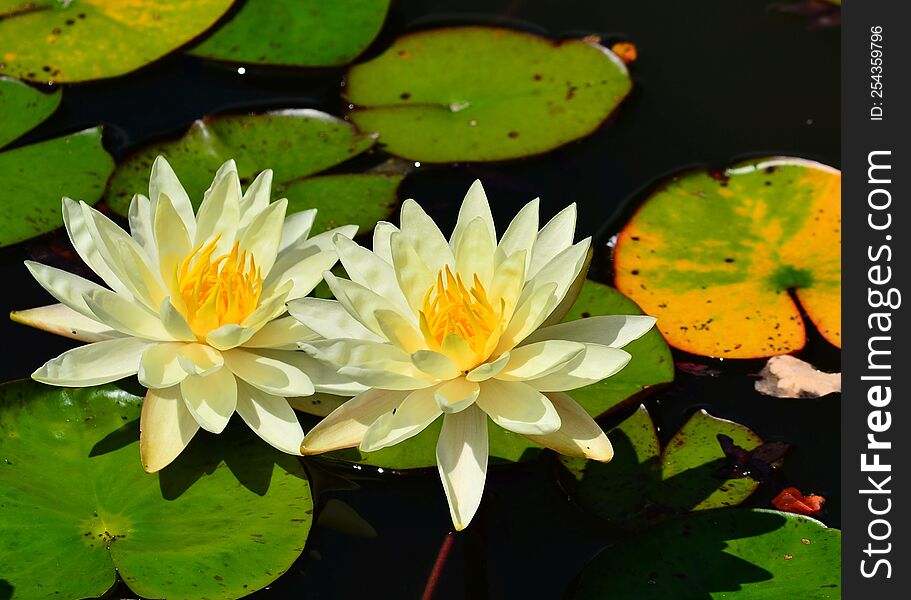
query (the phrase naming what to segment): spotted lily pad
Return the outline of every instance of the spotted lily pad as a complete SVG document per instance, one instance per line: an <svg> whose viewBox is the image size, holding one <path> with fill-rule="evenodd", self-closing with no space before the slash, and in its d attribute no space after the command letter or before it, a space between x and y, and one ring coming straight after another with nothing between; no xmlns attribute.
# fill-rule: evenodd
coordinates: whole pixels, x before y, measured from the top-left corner
<svg viewBox="0 0 911 600"><path fill-rule="evenodd" d="M709 415L703 411L697 412L669 441L661 451L655 427L646 409L642 406L608 434L615 451L614 459L609 464L564 456L559 459L569 476L566 480L572 494L580 504L616 526L626 529L640 528L650 520L646 510L649 506L661 507L659 515L732 506L743 503L760 484L751 478L728 479L722 474L727 461L717 437L720 433L730 437L734 443L748 451L762 444L762 440L745 426Z"/></svg>
<svg viewBox="0 0 911 600"><path fill-rule="evenodd" d="M524 32L488 27L460 27L418 32L398 38L381 56L350 69L344 94L356 107L349 115L362 130L379 132L386 151L402 157L426 162L495 161L543 153L593 133L610 115L629 92L632 84L625 66L610 50L587 40L555 41Z"/></svg>
<svg viewBox="0 0 911 600"><path fill-rule="evenodd" d="M663 599L676 598L729 598L735 594L753 600L778 600L782 598L840 599L841 534L810 518L769 510L723 509L697 513L664 523L648 531L620 541L600 554L582 574L575 597L580 600L611 598Z"/></svg>
<svg viewBox="0 0 911 600"><path fill-rule="evenodd" d="M798 302L824 337L840 347L840 237L841 231L840 172L818 163L793 158L777 158L740 164L718 175L699 170L675 177L651 194L620 234L614 253L617 288L637 302L647 313L658 317L658 326L671 345L696 354L739 358L762 357L794 352L805 344L805 332Z"/></svg>
<svg viewBox="0 0 911 600"><path fill-rule="evenodd" d="M389 8L390 0L273 0L247 0L233 16L213 34L191 49L189 53L203 58L252 64L316 67L347 64L360 54L379 33Z"/></svg>
<svg viewBox="0 0 911 600"><path fill-rule="evenodd" d="M359 225L361 234L370 231L378 220L386 219L397 201L397 189L404 176L400 173L375 172L325 175L321 173L369 150L375 143L375 137L360 133L349 123L318 111L293 109L254 115L213 116L196 121L185 135L179 139L143 148L119 164L108 185L107 203L117 214L126 215L133 195L147 189L152 162L159 155L164 155L178 174L193 201L199 203L217 168L226 160L235 158L242 183L247 184L261 171L268 168L274 171L273 198L289 197L288 213L311 208L319 209L314 231L351 223Z"/></svg>
<svg viewBox="0 0 911 600"><path fill-rule="evenodd" d="M61 213L61 198L65 195L93 204L102 196L105 182L113 169L114 163L102 146L102 129L97 127L63 137L18 148L0 153L0 181L4 182L2 205L0 212L0 247L19 242L56 229L63 225Z"/></svg>
<svg viewBox="0 0 911 600"><path fill-rule="evenodd" d="M623 348L632 354L633 358L624 369L604 382L569 392L593 417L601 415L648 387L673 380L673 366L667 346L657 331L651 331ZM439 419L420 434L403 442L376 452L364 453L355 448L328 454L333 457L390 469L406 469L436 466L435 450L443 419ZM578 300L564 320L574 320L584 316L608 314L641 314L640 310L630 301L608 286L588 280L584 284ZM538 455L543 448L523 436L506 430L488 421L490 463L514 462L528 460ZM610 379L617 380L609 384Z"/></svg>
<svg viewBox="0 0 911 600"><path fill-rule="evenodd" d="M0 73L35 82L76 82L112 77L130 72L158 59L192 40L209 28L230 8L234 0L147 0L128 2L102 2L86 0L0 0L0 38L4 42L0 62Z"/></svg>
<svg viewBox="0 0 911 600"><path fill-rule="evenodd" d="M0 540L0 578L6 581L15 599L96 597L105 593L120 576L138 596L152 598L237 598L269 584L291 565L303 549L311 524L312 503L304 468L295 457L280 453L254 437L244 426L231 427L219 437L201 433L172 465L155 475L146 474L140 465L138 442L141 399L113 386L81 389L60 389L25 381L0 385Z"/></svg>
<svg viewBox="0 0 911 600"><path fill-rule="evenodd" d="M61 93L59 89L51 93L45 93L19 81L6 77L0 77L0 147L3 147L42 122L54 112L61 100Z"/></svg>

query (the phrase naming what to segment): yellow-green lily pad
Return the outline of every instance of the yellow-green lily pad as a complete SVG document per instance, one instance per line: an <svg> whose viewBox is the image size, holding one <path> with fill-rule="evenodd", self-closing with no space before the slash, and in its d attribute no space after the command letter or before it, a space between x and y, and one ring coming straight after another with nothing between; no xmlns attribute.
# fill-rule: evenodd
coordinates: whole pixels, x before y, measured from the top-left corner
<svg viewBox="0 0 911 600"><path fill-rule="evenodd" d="M357 106L348 114L363 131L378 132L385 150L403 158L427 162L498 161L543 153L593 133L615 110L632 88L626 66L609 50L589 40L551 40L530 33L491 27L456 27L412 33L399 38L380 56L349 69L345 91L347 100Z"/></svg>
<svg viewBox="0 0 911 600"><path fill-rule="evenodd" d="M45 120L55 111L61 100L61 91L58 89L50 93L41 92L35 88L11 78L0 76L0 147L7 145Z"/></svg>
<svg viewBox="0 0 911 600"><path fill-rule="evenodd" d="M657 325L671 345L696 354L735 358L763 357L793 352L803 347L806 337L798 302L823 336L840 348L841 237L840 172L821 164L795 158L773 158L742 163L718 175L698 170L672 178L651 194L620 233L614 253L615 283L618 289L638 303L647 313L658 317Z"/></svg>
<svg viewBox="0 0 911 600"><path fill-rule="evenodd" d="M651 331L624 347L634 357L625 368L604 382L569 392L592 417L602 415L649 387L671 381L673 377L673 365L668 348L657 331ZM330 457L396 470L436 466L436 446L443 419L438 419L418 435L403 442L372 453L364 453L356 448L328 453ZM587 279L573 308L564 320L574 320L585 316L619 314L642 314L638 307L611 287ZM492 463L515 462L528 460L538 455L543 448L521 435L505 430L488 420L489 454Z"/></svg>
<svg viewBox="0 0 911 600"><path fill-rule="evenodd" d="M113 212L126 216L133 195L147 189L151 165L157 156L164 155L178 174L191 199L198 204L211 182L213 174L224 161L234 158L243 184L248 184L257 173L268 168L274 171L273 198L289 197L288 213L311 208L319 209L314 231L355 223L362 233L371 231L377 221L387 218L397 201L397 189L404 176L400 173L373 172L342 174L320 174L371 149L376 137L360 133L349 123L322 112L305 109L289 109L254 115L213 116L196 121L181 138L145 147L119 164L109 182L106 200Z"/></svg>
<svg viewBox="0 0 911 600"><path fill-rule="evenodd" d="M101 2L89 0L0 0L0 39L4 40L0 60L0 74L35 82L75 82L107 78L128 73L156 60L191 41L215 24L233 4L233 0L145 0Z"/></svg>
<svg viewBox="0 0 911 600"><path fill-rule="evenodd" d="M697 513L664 523L646 532L621 540L601 553L583 572L574 598L581 600L612 598L635 598L645 600L729 598L737 596L754 600L778 600L785 598L841 599L841 536L839 530L828 528L815 519L771 510L722 509Z"/></svg>
<svg viewBox="0 0 911 600"><path fill-rule="evenodd" d="M304 468L295 457L278 452L262 442L241 424L218 436L201 433L172 465L154 475L145 473L140 463L138 443L141 399L112 385L81 389L53 388L29 381L0 385L0 565L0 577L12 591L12 599L79 598L102 596L120 575L134 593L146 598L238 598L267 585L283 573L302 552L312 521L312 502Z"/></svg>
<svg viewBox="0 0 911 600"><path fill-rule="evenodd" d="M102 131L100 126L70 135L18 148L0 153L0 181L4 182L3 196L0 205L0 247L20 242L62 227L61 198L67 196L93 204L99 200L103 193L105 183L115 164L102 145Z"/></svg>
<svg viewBox="0 0 911 600"><path fill-rule="evenodd" d="M247 0L233 16L212 34L191 49L188 53L202 58L251 64L309 67L322 67L348 64L367 48L380 31L389 8L390 0L261 0Z"/></svg>

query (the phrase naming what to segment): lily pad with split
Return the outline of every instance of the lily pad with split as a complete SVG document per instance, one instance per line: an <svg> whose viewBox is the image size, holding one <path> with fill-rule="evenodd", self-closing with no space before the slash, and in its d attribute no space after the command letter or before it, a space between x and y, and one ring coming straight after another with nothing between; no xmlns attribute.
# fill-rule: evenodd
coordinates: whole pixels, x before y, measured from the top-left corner
<svg viewBox="0 0 911 600"><path fill-rule="evenodd" d="M698 170L674 177L651 194L620 233L614 253L615 281L617 288L658 319L658 326L670 344L691 353L732 358L763 357L794 352L805 345L806 336L801 307L826 340L840 347L841 233L840 172L830 167L802 159L776 158L742 163L718 175Z"/></svg>
<svg viewBox="0 0 911 600"><path fill-rule="evenodd" d="M370 150L375 145L375 137L361 133L348 123L318 110L278 110L260 115L213 116L196 121L182 138L143 148L119 164L108 184L107 203L118 214L127 215L132 195L147 189L151 164L158 155L164 155L178 174L192 200L200 202L218 167L226 160L235 158L242 183L249 183L257 173L268 168L274 171L273 198L289 197L288 213L313 208L319 209L313 231L321 231L349 223L358 225L361 233L370 232L377 221L387 217L397 202L397 190L404 174L380 171L324 174L324 172Z"/></svg>
<svg viewBox="0 0 911 600"><path fill-rule="evenodd" d="M386 17L391 0L335 0L328 2L321 0L246 0L232 17L209 36L188 51L192 55L208 59L238 63L303 67L321 67L347 64L363 52L378 34Z"/></svg>
<svg viewBox="0 0 911 600"><path fill-rule="evenodd" d="M769 510L722 509L697 513L666 522L633 537L622 539L601 553L583 572L574 597L580 600L607 598L665 599L670 598L728 598L735 594L758 600L778 600L782 598L840 598L841 534L811 518Z"/></svg>
<svg viewBox="0 0 911 600"><path fill-rule="evenodd" d="M0 77L0 147L7 145L45 120L55 111L61 100L62 95L60 88L50 93L46 93L24 83L8 77Z"/></svg>
<svg viewBox="0 0 911 600"><path fill-rule="evenodd" d="M0 73L35 82L78 82L112 77L128 73L156 60L191 41L217 22L233 4L233 0L144 0L140 2L117 2L36 0L28 2L6 1L0 3L0 37L4 42Z"/></svg>
<svg viewBox="0 0 911 600"><path fill-rule="evenodd" d="M140 463L138 443L141 399L112 385L80 389L53 388L29 381L0 385L0 526L2 577L12 589L14 599L101 597L120 577L134 593L147 598L237 598L266 586L286 570L302 551L312 523L312 502L306 475L299 460L266 446L244 427L231 427L219 436L200 433L182 456L157 475L146 474Z"/></svg>
<svg viewBox="0 0 911 600"><path fill-rule="evenodd" d="M591 134L612 114L632 88L626 66L609 50L591 40L551 40L526 32L490 27L455 27L414 33L398 38L389 49L376 58L353 67L347 74L346 99L357 107L348 114L363 131L378 132L385 150L404 158L426 162L493 161L540 154Z"/></svg>

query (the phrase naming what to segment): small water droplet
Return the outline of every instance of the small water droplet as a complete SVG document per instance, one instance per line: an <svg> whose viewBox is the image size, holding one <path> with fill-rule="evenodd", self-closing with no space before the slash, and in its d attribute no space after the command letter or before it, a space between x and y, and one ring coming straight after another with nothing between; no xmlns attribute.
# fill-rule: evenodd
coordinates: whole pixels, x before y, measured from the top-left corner
<svg viewBox="0 0 911 600"><path fill-rule="evenodd" d="M417 168L421 166L421 163L418 161L417 160L414 164L415 167Z"/></svg>
<svg viewBox="0 0 911 600"><path fill-rule="evenodd" d="M243 75L247 72L246 71L245 67L241 67L237 68L237 72L239 75Z"/></svg>

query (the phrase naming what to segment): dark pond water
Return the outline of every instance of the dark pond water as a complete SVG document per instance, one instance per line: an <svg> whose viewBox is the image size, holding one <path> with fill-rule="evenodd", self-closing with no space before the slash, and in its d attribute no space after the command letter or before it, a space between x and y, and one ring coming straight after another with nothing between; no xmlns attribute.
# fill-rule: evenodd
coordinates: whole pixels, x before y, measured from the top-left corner
<svg viewBox="0 0 911 600"><path fill-rule="evenodd" d="M401 197L416 197L447 231L454 221L457 206L472 179L483 179L498 223L504 225L519 206L538 195L546 217L575 200L581 212L579 235L595 235L599 252L594 277L610 277L608 242L643 191L665 174L696 165L720 166L744 156L788 154L839 165L839 29L808 31L808 20L773 11L765 0L702 0L698 3L648 0L485 0L471 1L397 0L382 34L367 54L377 54L402 32L443 25L477 23L506 25L558 37L598 34L608 43L626 39L638 45L639 59L631 66L636 89L608 124L590 137L539 158L497 164L420 167L402 184ZM303 554L290 571L254 598L354 598L366 593L381 598L419 598L451 525L436 473L379 474L375 469L356 470L321 459L307 459L320 515ZM612 538L597 521L571 503L557 481L553 460L546 456L530 464L491 469L485 501L470 529L454 537L433 598L562 598L580 570ZM128 77L67 88L60 110L20 144L104 123L106 146L117 159L152 140L181 133L192 120L207 114L308 106L340 115L344 107L339 97L343 70L291 71L248 68L241 76L233 65L214 65L176 55ZM761 361L718 361L676 353L676 362L707 366L718 376L698 376L678 370L676 382L645 400L665 441L697 408L746 424L767 440L781 439L794 444L783 469L750 500L762 507L786 484L828 497L824 521L837 526L839 519L839 398L776 401L753 392L753 376L761 367ZM20 261L31 257L43 260L66 249L65 237L53 236L0 252L0 275L6 286L4 310L41 305L49 299L27 275ZM70 342L3 321L4 360L0 366L0 381L23 377ZM824 370L839 371L839 352L814 334L801 356ZM135 597L122 586L112 592L113 597Z"/></svg>

